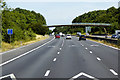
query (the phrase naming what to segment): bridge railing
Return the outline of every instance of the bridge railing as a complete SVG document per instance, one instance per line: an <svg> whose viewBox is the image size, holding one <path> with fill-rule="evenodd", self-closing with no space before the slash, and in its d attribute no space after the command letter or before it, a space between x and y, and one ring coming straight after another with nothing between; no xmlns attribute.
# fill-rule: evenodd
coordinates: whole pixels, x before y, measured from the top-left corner
<svg viewBox="0 0 120 80"><path fill-rule="evenodd" d="M78 24L85 25L105 25L110 26L112 24L102 23L72 23L73 25L77 24L76 25Z"/></svg>

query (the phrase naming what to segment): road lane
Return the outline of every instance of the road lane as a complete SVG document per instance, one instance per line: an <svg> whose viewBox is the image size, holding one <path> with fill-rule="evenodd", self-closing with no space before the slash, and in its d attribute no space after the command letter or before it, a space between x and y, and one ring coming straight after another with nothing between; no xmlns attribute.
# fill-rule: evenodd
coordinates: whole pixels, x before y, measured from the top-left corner
<svg viewBox="0 0 120 80"><path fill-rule="evenodd" d="M77 75L82 74L82 75L78 77L81 78L85 77L85 75L97 78L117 78L117 73L116 68L117 64L115 62L114 65L116 67L111 67L111 65L110 63L106 64L105 62L109 61L111 59L107 58L108 59L104 59L100 56L107 56L99 52L102 48L99 48L99 50L95 49L98 47L95 48L90 46L90 45L95 43L88 41L77 41L79 40L75 37L72 37L72 40L66 40L65 38L57 39L56 39L42 47L34 51L29 54L18 59L10 63L3 66L3 75L13 74L18 78L69 78L69 79ZM113 53L108 53L110 52L106 50L107 54L110 54L110 56L110 57L118 59L116 57L116 56L111 55ZM98 43L97 45L99 45ZM109 57L109 55L108 56Z"/></svg>
<svg viewBox="0 0 120 80"><path fill-rule="evenodd" d="M117 78L117 76L114 76L110 71L108 67L103 64L103 63L98 61L97 58L97 56L93 55L92 55L88 52L89 51L84 48L86 47L84 47L80 45L79 46L79 41L75 41L74 38L71 40L65 40L65 44L64 44L63 48L60 53L61 53L57 58L56 64L55 62L54 65L50 68L51 72L49 76L46 78L71 78L75 75L76 75L81 72L83 72L87 74L89 74L95 77L96 78ZM72 46L73 45L75 46ZM68 47L69 46L71 47Z"/></svg>
<svg viewBox="0 0 120 80"><path fill-rule="evenodd" d="M12 73L15 74L16 77L19 78L42 78L44 75L46 70L49 69L52 64L52 62L53 58L58 54L55 54L59 51L59 47L60 47L62 43L62 38L61 40L57 39L55 39L55 40L48 44L42 47L41 48L34 51L29 54L18 59L10 63L3 66L2 68L3 72L2 74L5 75ZM50 46L57 46L53 48L54 47L47 47Z"/></svg>
<svg viewBox="0 0 120 80"><path fill-rule="evenodd" d="M86 48L87 46L89 50L92 51L93 54L101 58L102 59L104 64L110 68L113 68L117 73L118 71L118 50L105 46L98 43L93 42L88 40L84 41L80 41L80 44L83 44ZM76 41L77 39L78 41L78 39L74 37ZM96 46L90 46L92 45L98 45Z"/></svg>
<svg viewBox="0 0 120 80"><path fill-rule="evenodd" d="M49 36L51 37L45 40L42 40L28 45L22 46L18 48L8 51L1 53L0 52L0 56L3 56L2 57L2 63L6 61L11 59L12 58L16 57L20 55L33 49L36 48L41 45L51 40L52 38L53 40L53 36ZM1 54L2 54L3 55L1 55Z"/></svg>

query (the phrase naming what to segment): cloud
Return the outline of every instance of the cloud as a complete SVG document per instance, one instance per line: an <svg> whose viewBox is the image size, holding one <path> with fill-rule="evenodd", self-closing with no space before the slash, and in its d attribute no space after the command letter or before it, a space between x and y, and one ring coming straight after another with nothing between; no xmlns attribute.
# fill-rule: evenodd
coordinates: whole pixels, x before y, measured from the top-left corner
<svg viewBox="0 0 120 80"><path fill-rule="evenodd" d="M119 0L6 0L4 1L11 2L119 2Z"/></svg>

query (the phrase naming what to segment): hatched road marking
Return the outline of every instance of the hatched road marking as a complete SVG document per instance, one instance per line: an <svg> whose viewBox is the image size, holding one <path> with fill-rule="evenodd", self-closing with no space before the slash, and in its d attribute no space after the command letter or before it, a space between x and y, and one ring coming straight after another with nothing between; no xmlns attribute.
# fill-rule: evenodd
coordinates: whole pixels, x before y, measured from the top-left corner
<svg viewBox="0 0 120 80"><path fill-rule="evenodd" d="M5 78L9 77L13 80L16 80L16 78L14 74L10 74L5 76L0 77L0 80L4 79Z"/></svg>
<svg viewBox="0 0 120 80"><path fill-rule="evenodd" d="M96 78L85 73L82 72L74 76L70 79L68 80L73 80L80 77L81 75L82 77L82 75L94 80L99 80L97 79Z"/></svg>

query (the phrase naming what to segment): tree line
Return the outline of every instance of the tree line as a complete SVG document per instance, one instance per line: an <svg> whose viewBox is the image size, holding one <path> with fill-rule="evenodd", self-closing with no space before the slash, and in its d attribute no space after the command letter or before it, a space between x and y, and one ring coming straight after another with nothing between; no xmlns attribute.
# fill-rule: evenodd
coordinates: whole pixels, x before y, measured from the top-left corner
<svg viewBox="0 0 120 80"><path fill-rule="evenodd" d="M35 39L36 35L36 34L45 35L48 31L49 33L49 29L45 26L43 25L46 25L46 22L45 18L39 13L34 12L36 11L31 11L24 9L22 9L18 8L14 9L9 8L5 9L2 12L2 40L6 42L10 42L9 35L7 33L7 29L13 29L13 35L11 36L11 40L12 42L17 41L23 40L28 41L34 39Z"/></svg>
<svg viewBox="0 0 120 80"><path fill-rule="evenodd" d="M107 27L106 30L107 28L107 33L112 34L113 34L116 32L114 31L120 29L120 8L118 8L118 9L114 7L110 7L109 9L105 10L100 10L88 12L89 13L84 13L84 14L79 16L72 20L72 23L107 23L111 24L111 27ZM72 34L78 32L85 33L85 27L62 27L58 28L55 28L54 32L58 32L57 33L61 32L66 33L70 33ZM104 28L102 27L91 27L92 29L91 34L105 34Z"/></svg>
<svg viewBox="0 0 120 80"><path fill-rule="evenodd" d="M72 23L107 23L111 24L111 27L107 27L106 30L107 28L107 33L112 34L114 34L116 32L114 31L120 29L120 8L118 8L118 9L114 7L110 7L109 9L105 10L100 10L89 12L79 16L74 19L73 19ZM90 33L103 34L104 34L104 28L102 27L92 27L92 32Z"/></svg>

